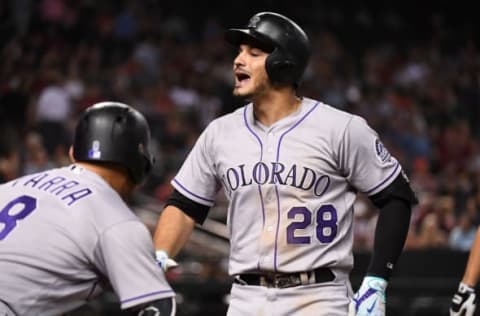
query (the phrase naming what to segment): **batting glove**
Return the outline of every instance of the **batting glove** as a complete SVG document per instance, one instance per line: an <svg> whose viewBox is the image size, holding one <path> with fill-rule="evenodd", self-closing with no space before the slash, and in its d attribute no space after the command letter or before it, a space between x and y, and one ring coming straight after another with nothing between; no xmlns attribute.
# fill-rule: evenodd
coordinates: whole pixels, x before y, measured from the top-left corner
<svg viewBox="0 0 480 316"><path fill-rule="evenodd" d="M363 280L361 286L352 299L349 306L349 316L385 316L385 310L386 296L385 292L387 285L387 281L382 278L370 276L366 276Z"/></svg>
<svg viewBox="0 0 480 316"><path fill-rule="evenodd" d="M174 260L168 257L168 254L163 250L156 250L155 254L156 256L156 260L158 264L163 270L165 272L166 272L171 268L177 267L178 265L178 263Z"/></svg>
<svg viewBox="0 0 480 316"><path fill-rule="evenodd" d="M450 316L473 316L476 306L476 299L475 290L467 285L465 283L461 282L458 287L457 291L453 296L450 308Z"/></svg>

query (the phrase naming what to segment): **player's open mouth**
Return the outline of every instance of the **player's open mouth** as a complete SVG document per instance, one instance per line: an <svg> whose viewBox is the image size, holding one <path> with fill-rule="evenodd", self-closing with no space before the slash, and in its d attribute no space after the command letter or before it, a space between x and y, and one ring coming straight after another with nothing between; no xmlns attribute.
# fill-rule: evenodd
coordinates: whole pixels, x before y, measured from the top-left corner
<svg viewBox="0 0 480 316"><path fill-rule="evenodd" d="M243 86L250 81L250 75L244 72L237 72L239 71L235 72L236 82L236 87L240 87Z"/></svg>

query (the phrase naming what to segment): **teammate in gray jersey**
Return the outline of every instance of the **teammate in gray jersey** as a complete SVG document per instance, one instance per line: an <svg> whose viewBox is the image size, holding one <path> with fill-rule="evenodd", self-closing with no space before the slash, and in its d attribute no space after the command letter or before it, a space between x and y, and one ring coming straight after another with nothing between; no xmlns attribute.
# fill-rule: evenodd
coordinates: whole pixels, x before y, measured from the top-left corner
<svg viewBox="0 0 480 316"><path fill-rule="evenodd" d="M149 152L150 130L145 118L136 110L125 104L110 102L102 102L87 109L82 115L76 128L74 143L70 151L71 159L76 162L70 166L25 176L0 185L0 315L42 316L59 315L78 308L110 285L119 297L122 309L132 315L174 315L176 307L173 292L155 259L153 241L147 228L129 208L125 201L147 175L154 162Z"/></svg>
<svg viewBox="0 0 480 316"><path fill-rule="evenodd" d="M160 217L154 239L159 261L168 269L167 259L176 255L188 239L196 222L203 223L219 189L223 189L229 201L227 224L230 230L230 248L229 272L234 278L227 315L324 316L346 316L350 307L351 315L385 315L385 292L390 275L402 250L408 229L412 205L416 200L400 164L384 147L377 134L361 117L341 111L319 101L297 95L297 88L310 54L308 37L297 24L285 16L270 11L253 15L245 29L231 29L226 32L227 41L239 48L233 67L235 80L234 95L247 98L251 103L210 123L200 136L183 165L172 181L174 191ZM353 264L352 245L353 206L358 192L366 193L380 210L375 236L374 250L368 272L354 297L348 280Z"/></svg>

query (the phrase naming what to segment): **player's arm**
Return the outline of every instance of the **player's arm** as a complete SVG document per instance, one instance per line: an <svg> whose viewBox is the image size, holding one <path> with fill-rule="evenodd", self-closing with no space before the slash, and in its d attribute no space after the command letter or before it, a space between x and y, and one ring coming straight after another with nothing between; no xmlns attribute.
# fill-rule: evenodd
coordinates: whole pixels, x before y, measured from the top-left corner
<svg viewBox="0 0 480 316"><path fill-rule="evenodd" d="M480 227L477 231L476 237L471 248L464 274L456 292L453 296L450 308L450 316L456 316L460 315L471 316L474 314L476 303L475 287L478 282L480 274Z"/></svg>
<svg viewBox="0 0 480 316"><path fill-rule="evenodd" d="M467 263L464 275L462 279L462 282L472 288L476 286L478 282L480 274L480 228L477 230L476 237L472 246Z"/></svg>
<svg viewBox="0 0 480 316"><path fill-rule="evenodd" d="M371 310L368 308L375 308L379 315L385 315L385 304L386 298L385 293L388 281L391 275L404 246L409 227L412 205L417 203L417 199L408 182L401 173L389 186L380 192L370 197L372 201L379 210L379 214L375 232L373 251L366 275L352 301L349 315L355 315L359 316L370 315Z"/></svg>
<svg viewBox="0 0 480 316"><path fill-rule="evenodd" d="M166 203L166 206L162 212L157 224L154 235L154 243L157 250L157 259L164 270L169 268L167 261L171 258L175 257L180 251L188 240L196 223L203 223L209 211L209 207L195 202L187 198L175 189Z"/></svg>
<svg viewBox="0 0 480 316"><path fill-rule="evenodd" d="M136 311L158 300L162 305L168 305L175 295L164 274L153 258L154 247L151 235L146 226L136 218L131 218L106 227L98 237L98 241L94 250L92 260L99 271L106 276L112 288L118 297L121 309L128 311Z"/></svg>
<svg viewBox="0 0 480 316"><path fill-rule="evenodd" d="M370 263L367 271L367 275L380 277L388 281L393 271L395 265L403 249L410 224L411 210L412 205L417 203L416 197L403 173L400 173L394 181L386 188L380 192L370 197L371 201L379 210L379 214L375 232L373 251Z"/></svg>

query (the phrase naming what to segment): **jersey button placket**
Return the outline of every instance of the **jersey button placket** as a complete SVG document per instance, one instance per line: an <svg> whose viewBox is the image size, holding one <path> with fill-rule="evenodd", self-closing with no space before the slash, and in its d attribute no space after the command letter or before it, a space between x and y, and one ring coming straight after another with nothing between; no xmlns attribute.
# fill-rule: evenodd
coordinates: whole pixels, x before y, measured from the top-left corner
<svg viewBox="0 0 480 316"><path fill-rule="evenodd" d="M266 200L269 202L267 203L271 203L273 200L274 194L273 190L274 191L271 187L268 191L267 189L266 196Z"/></svg>
<svg viewBox="0 0 480 316"><path fill-rule="evenodd" d="M267 152L270 154L267 156L272 156L272 155L274 151L274 143L275 139L274 138L274 133L271 131L270 130L267 134Z"/></svg>
<svg viewBox="0 0 480 316"><path fill-rule="evenodd" d="M260 241L260 255L259 268L265 270L272 270L274 267L273 258L273 254L272 250L275 242L275 226L277 214L277 206L274 198L275 194L275 190L273 184L265 183L262 188L263 201L265 206L265 222L262 229L260 238L259 243Z"/></svg>
<svg viewBox="0 0 480 316"><path fill-rule="evenodd" d="M274 269L274 255L273 250L275 243L275 238L278 207L276 199L275 184L271 184L270 180L263 186L263 191L266 216L266 221L263 229L262 238L262 245L261 268L268 270ZM275 133L272 131L268 131L266 135L266 150L264 158L264 162L270 166L274 162L276 162L276 152Z"/></svg>

